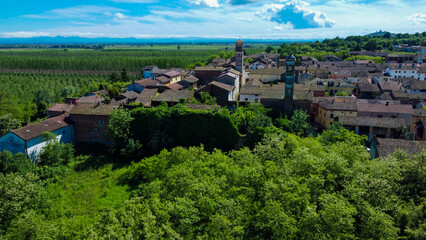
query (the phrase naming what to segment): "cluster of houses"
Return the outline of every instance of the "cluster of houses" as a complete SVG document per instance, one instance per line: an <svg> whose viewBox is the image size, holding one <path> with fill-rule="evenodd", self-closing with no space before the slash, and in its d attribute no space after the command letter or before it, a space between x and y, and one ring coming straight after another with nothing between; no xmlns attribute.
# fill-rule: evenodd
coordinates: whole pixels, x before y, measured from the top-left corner
<svg viewBox="0 0 426 240"><path fill-rule="evenodd" d="M109 102L104 98L109 94L105 89L80 98L67 98L65 103L54 104L47 111L48 119L42 122L25 126L0 137L0 150L8 150L14 153L22 152L34 159L45 144L42 137L43 133L47 131L55 133L59 141L65 143L78 143L82 142L107 144L108 140L105 135L110 114L122 106L130 108L137 106L155 107L164 102L171 106L199 97L205 91L217 99L217 104L223 107L230 107L238 103L262 103L266 107L275 109L289 116L293 109L302 109L309 113L311 124L319 129L323 129L338 121L346 128L359 134L368 136L368 141L379 139L395 139L395 141L382 141L390 144L396 142L401 138L410 138L410 143L426 141L426 63L426 53L397 55L377 52L355 51L349 53L354 56L363 55L385 57L385 64L366 60L344 61L333 55L326 56L323 61L307 56L300 56L300 64L294 66L297 58L265 53L244 56L244 42L240 40L236 42L235 58L227 59L214 59L209 65L186 69L175 68L163 69L153 66L143 67L143 78L131 83ZM196 109L211 108L207 106L191 106Z"/></svg>

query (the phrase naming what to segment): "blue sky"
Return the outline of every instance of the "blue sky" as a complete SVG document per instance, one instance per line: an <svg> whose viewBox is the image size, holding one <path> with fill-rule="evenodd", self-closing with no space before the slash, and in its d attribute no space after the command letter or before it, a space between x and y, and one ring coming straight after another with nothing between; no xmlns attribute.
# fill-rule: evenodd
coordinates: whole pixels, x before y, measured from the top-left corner
<svg viewBox="0 0 426 240"><path fill-rule="evenodd" d="M109 37L120 38L131 37L140 38L193 37L224 38L311 39L326 38L370 33L380 29L395 32L407 32L411 33L426 31L426 0L411 1L407 0L264 0L108 0L15 0L13 1L4 1L0 10L0 37L74 36L89 37Z"/></svg>

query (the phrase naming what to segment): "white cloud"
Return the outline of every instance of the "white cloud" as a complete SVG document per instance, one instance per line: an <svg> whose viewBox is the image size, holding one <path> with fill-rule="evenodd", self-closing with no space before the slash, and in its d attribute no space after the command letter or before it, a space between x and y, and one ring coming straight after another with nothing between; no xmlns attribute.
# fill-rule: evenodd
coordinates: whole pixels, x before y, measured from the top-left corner
<svg viewBox="0 0 426 240"><path fill-rule="evenodd" d="M39 37L46 37L51 36L51 34L46 32L29 32L22 31L18 32L6 32L0 33L0 37L5 38L22 38Z"/></svg>
<svg viewBox="0 0 426 240"><path fill-rule="evenodd" d="M220 6L219 2L217 1L219 0L187 0L189 3L194 4L200 6L212 7L216 7L216 8Z"/></svg>
<svg viewBox="0 0 426 240"><path fill-rule="evenodd" d="M119 12L117 12L114 16L119 19L122 19L126 18L126 15L123 14Z"/></svg>
<svg viewBox="0 0 426 240"><path fill-rule="evenodd" d="M309 3L302 1L292 1L285 4L268 4L263 7L263 11L256 14L263 19L281 24L292 25L294 29L319 28L329 28L334 25L334 21L328 18L324 13L308 9Z"/></svg>
<svg viewBox="0 0 426 240"><path fill-rule="evenodd" d="M425 24L426 24L426 14L422 14L420 13L418 14L414 14L408 17L409 22L414 25Z"/></svg>
<svg viewBox="0 0 426 240"><path fill-rule="evenodd" d="M46 19L75 18L79 19L102 15L107 16L111 16L111 12L126 11L126 10L121 9L113 7L109 7L95 6L90 5L88 6L79 6L61 9L54 9L40 14L22 15L21 17L27 18L42 19Z"/></svg>

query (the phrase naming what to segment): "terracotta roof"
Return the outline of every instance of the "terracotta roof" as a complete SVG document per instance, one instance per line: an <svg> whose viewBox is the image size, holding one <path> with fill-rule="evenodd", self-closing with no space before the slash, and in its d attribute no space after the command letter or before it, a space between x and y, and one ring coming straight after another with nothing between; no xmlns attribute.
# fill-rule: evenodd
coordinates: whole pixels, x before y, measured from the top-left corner
<svg viewBox="0 0 426 240"><path fill-rule="evenodd" d="M92 104L105 101L105 98L99 95L94 95L92 96L85 96L80 98L79 103L92 103Z"/></svg>
<svg viewBox="0 0 426 240"><path fill-rule="evenodd" d="M378 151L379 156L385 157L397 150L400 149L404 150L411 154L417 154L423 151L425 151L426 145L426 141L416 141L397 139L388 139L378 138L377 141L378 141L377 145Z"/></svg>
<svg viewBox="0 0 426 240"><path fill-rule="evenodd" d="M257 69L251 72L250 74L267 75L282 75L286 73L286 69L284 68L265 68L263 69Z"/></svg>
<svg viewBox="0 0 426 240"><path fill-rule="evenodd" d="M359 112L366 112L387 113L395 113L410 114L414 114L414 110L412 106L408 104L391 104L385 105L387 104L373 103L369 103L357 102L358 113Z"/></svg>
<svg viewBox="0 0 426 240"><path fill-rule="evenodd" d="M211 81L213 82L209 83L209 85L213 85L217 87L225 90L229 92L230 91L232 91L235 87L230 85L215 81Z"/></svg>
<svg viewBox="0 0 426 240"><path fill-rule="evenodd" d="M380 100L393 100L392 95L391 97L391 93L387 92L384 93L380 95Z"/></svg>
<svg viewBox="0 0 426 240"><path fill-rule="evenodd" d="M389 128L397 128L403 126L407 125L406 124L404 119L390 118L385 118L363 117L339 117L339 121L344 125L355 126L367 126Z"/></svg>
<svg viewBox="0 0 426 240"><path fill-rule="evenodd" d="M174 84L170 84L165 87L169 88L171 90L178 90L183 89L183 86L177 83L172 83Z"/></svg>
<svg viewBox="0 0 426 240"><path fill-rule="evenodd" d="M358 89L359 88L361 92L380 92L380 90L378 86L376 85L378 84L366 84L362 83L358 85Z"/></svg>
<svg viewBox="0 0 426 240"><path fill-rule="evenodd" d="M118 107L113 105L107 104L97 104L79 103L74 106L70 113L70 115L95 115L108 116Z"/></svg>
<svg viewBox="0 0 426 240"><path fill-rule="evenodd" d="M179 72L175 71L170 71L163 74L170 78L173 77L178 76L181 74Z"/></svg>
<svg viewBox="0 0 426 240"><path fill-rule="evenodd" d="M401 90L396 90L398 91L392 91L391 95L396 99L404 98L408 98L409 97L407 93L405 91Z"/></svg>
<svg viewBox="0 0 426 240"><path fill-rule="evenodd" d="M69 113L70 111L74 106L73 104L68 104L56 103L54 104L46 110L49 111L62 112Z"/></svg>
<svg viewBox="0 0 426 240"><path fill-rule="evenodd" d="M325 102L320 102L319 105L323 108L327 110L331 110L348 111L357 111L357 104L354 102L345 102L327 101L323 101Z"/></svg>
<svg viewBox="0 0 426 240"><path fill-rule="evenodd" d="M197 77L193 76L189 76L183 80L190 83L195 83L199 81L199 79Z"/></svg>
<svg viewBox="0 0 426 240"><path fill-rule="evenodd" d="M222 67L216 67L202 66L198 66L193 70L198 71L222 71L225 69Z"/></svg>
<svg viewBox="0 0 426 240"><path fill-rule="evenodd" d="M137 92L133 91L128 91L120 95L122 96L129 99L135 99L137 98L139 94Z"/></svg>
<svg viewBox="0 0 426 240"><path fill-rule="evenodd" d="M380 80L379 85L382 90L394 91L397 90L401 90L403 88L401 84L395 81L381 81Z"/></svg>
<svg viewBox="0 0 426 240"><path fill-rule="evenodd" d="M140 85L144 87L153 86L157 86L158 84L158 82L150 78L146 78L148 79L144 79L136 81L135 82L135 83Z"/></svg>
<svg viewBox="0 0 426 240"><path fill-rule="evenodd" d="M186 100L192 97L193 97L194 93L193 91L187 90L176 90L178 91L172 90L165 90L164 92L158 95L153 98L153 101L162 102L162 101L169 102L179 102L181 98Z"/></svg>
<svg viewBox="0 0 426 240"><path fill-rule="evenodd" d="M135 101L135 102L139 102L144 104L144 106L151 106L151 102L153 98L158 91L158 89L151 89L145 88L138 97Z"/></svg>
<svg viewBox="0 0 426 240"><path fill-rule="evenodd" d="M162 84L165 84L170 82L170 79L165 76L159 76L161 77L157 77L156 80L158 82Z"/></svg>
<svg viewBox="0 0 426 240"><path fill-rule="evenodd" d="M67 114L62 114L64 115L57 116L35 124L33 124L11 131L13 133L24 140L27 141L34 138L41 136L44 132L49 132L68 126L70 123L68 119L67 119L69 115Z"/></svg>

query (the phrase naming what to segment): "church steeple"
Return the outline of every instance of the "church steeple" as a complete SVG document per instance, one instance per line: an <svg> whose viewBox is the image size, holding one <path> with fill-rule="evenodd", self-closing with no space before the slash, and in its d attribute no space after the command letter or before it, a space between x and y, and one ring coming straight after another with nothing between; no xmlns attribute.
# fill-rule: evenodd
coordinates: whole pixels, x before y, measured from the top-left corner
<svg viewBox="0 0 426 240"><path fill-rule="evenodd" d="M243 73L244 67L244 42L241 40L237 40L235 44L236 46L235 50L235 54L236 70L242 73Z"/></svg>
<svg viewBox="0 0 426 240"><path fill-rule="evenodd" d="M290 55L286 60L286 70L285 89L284 108L284 112L287 116L291 116L293 112L293 96L294 92L295 72L295 68L296 58L292 55Z"/></svg>

